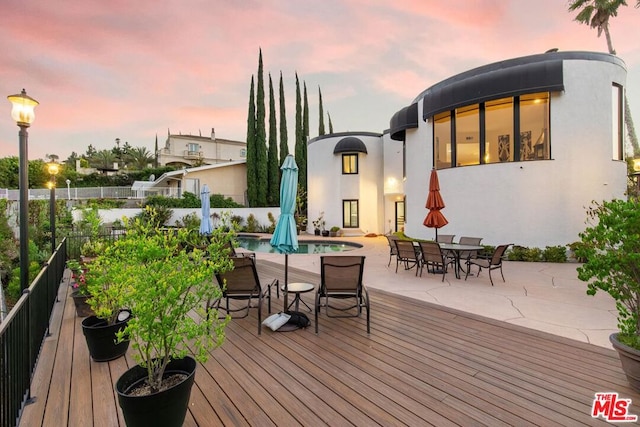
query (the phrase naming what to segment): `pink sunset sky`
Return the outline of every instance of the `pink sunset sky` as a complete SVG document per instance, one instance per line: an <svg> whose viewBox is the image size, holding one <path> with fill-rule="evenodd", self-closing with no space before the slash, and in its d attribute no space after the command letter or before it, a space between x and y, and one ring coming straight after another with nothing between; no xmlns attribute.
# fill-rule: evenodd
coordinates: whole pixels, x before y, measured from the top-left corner
<svg viewBox="0 0 640 427"><path fill-rule="evenodd" d="M83 154L90 143L98 149L111 149L116 139L153 150L156 134L162 147L168 132L208 136L214 127L218 138L245 140L250 80L257 72L258 52L262 47L267 95L269 71L272 75L277 96L280 71L284 78L290 146L294 141L295 105L295 73L307 84L310 116L310 138L318 136L318 86L322 89L324 111L330 113L335 131L385 131L394 112L408 105L425 89L455 74L497 61L544 52L549 49L607 52L606 41L596 31L574 21L565 0L492 0L460 1L403 0L389 1L367 0L254 0L232 1L208 0L69 0L63 1L3 0L0 9L0 94L9 95L25 90L39 102L34 123L29 131L29 159L56 153L64 161L72 151ZM640 13L633 0L610 22L613 44L628 69L627 91L636 125L640 131L640 44L636 41L640 25ZM0 157L18 155L18 128L10 116L10 102L5 101L4 113L0 113Z"/></svg>

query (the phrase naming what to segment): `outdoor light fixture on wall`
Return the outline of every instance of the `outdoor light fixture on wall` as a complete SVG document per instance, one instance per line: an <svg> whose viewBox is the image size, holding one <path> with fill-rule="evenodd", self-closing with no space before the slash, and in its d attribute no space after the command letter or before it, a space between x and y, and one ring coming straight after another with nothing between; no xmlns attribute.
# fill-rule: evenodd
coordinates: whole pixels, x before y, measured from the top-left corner
<svg viewBox="0 0 640 427"><path fill-rule="evenodd" d="M11 116L20 129L19 134L19 214L20 254L20 286L22 291L28 288L29 274L28 268L29 264L28 255L28 146L28 134L27 129L35 119L34 109L39 103L34 99L28 96L24 88L20 94L12 95L7 97L12 104Z"/></svg>

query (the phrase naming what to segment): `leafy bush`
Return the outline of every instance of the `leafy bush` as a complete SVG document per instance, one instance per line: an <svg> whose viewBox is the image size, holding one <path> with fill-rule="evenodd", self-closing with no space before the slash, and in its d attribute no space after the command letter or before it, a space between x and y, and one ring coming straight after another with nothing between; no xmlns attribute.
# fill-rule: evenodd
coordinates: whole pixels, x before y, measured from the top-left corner
<svg viewBox="0 0 640 427"><path fill-rule="evenodd" d="M547 246L544 250L542 254L542 259L546 262L563 263L567 262L567 258L566 249L564 246Z"/></svg>
<svg viewBox="0 0 640 427"><path fill-rule="evenodd" d="M267 216L270 223L266 230L267 233L274 233L276 228L277 222L275 218L271 212L268 212Z"/></svg>
<svg viewBox="0 0 640 427"><path fill-rule="evenodd" d="M180 227L185 228L188 230L199 230L200 225L201 221L199 216L195 213L191 213L184 216L180 219L175 222L176 227Z"/></svg>
<svg viewBox="0 0 640 427"><path fill-rule="evenodd" d="M516 245L515 245L508 251L507 255L507 259L511 261L524 261L528 250L528 248L522 246Z"/></svg>
<svg viewBox="0 0 640 427"><path fill-rule="evenodd" d="M542 249L538 248L527 248L527 249L525 253L524 261L531 262L538 262L542 261L542 257L543 253Z"/></svg>
<svg viewBox="0 0 640 427"><path fill-rule="evenodd" d="M616 302L619 335L618 339L625 344L640 350L640 268L640 203L636 200L614 200L609 202L595 203L588 211L588 227L579 235L583 244L576 249L576 255L587 260L582 266L578 267L578 278L587 283L587 294L594 295L600 290L609 294Z"/></svg>
<svg viewBox="0 0 640 427"><path fill-rule="evenodd" d="M247 224L245 228L245 231L252 233L258 232L260 229L260 225L258 221L254 215L250 214L247 218Z"/></svg>
<svg viewBox="0 0 640 427"><path fill-rule="evenodd" d="M228 197L226 199L223 195L217 194L212 194L210 197L210 206L213 208L239 208L244 206L235 202L232 198Z"/></svg>
<svg viewBox="0 0 640 427"><path fill-rule="evenodd" d="M574 242L567 245L569 248L573 256L575 257L576 261L583 263L587 261L588 260L584 257L578 256L577 252L584 252L585 245L583 242L577 241L578 242Z"/></svg>
<svg viewBox="0 0 640 427"><path fill-rule="evenodd" d="M147 205L141 212L135 215L134 219L140 220L143 224L150 224L153 228L162 227L167 223L173 214L172 210L166 207L162 206L154 206L154 207Z"/></svg>

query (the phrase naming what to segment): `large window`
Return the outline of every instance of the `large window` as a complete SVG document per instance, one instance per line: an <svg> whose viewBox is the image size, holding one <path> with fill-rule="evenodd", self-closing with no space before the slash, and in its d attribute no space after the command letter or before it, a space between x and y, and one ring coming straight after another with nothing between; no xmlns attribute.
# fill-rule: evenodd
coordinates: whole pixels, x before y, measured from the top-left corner
<svg viewBox="0 0 640 427"><path fill-rule="evenodd" d="M549 115L549 93L537 93L533 94L524 95L520 97L520 161L550 159L548 131Z"/></svg>
<svg viewBox="0 0 640 427"><path fill-rule="evenodd" d="M624 160L623 137L623 90L621 86L613 83L612 90L612 146L613 152L611 157L615 160Z"/></svg>
<svg viewBox="0 0 640 427"><path fill-rule="evenodd" d="M491 101L485 103L485 134L484 163L507 162L513 161L514 157L513 116L513 98L504 98Z"/></svg>
<svg viewBox="0 0 640 427"><path fill-rule="evenodd" d="M451 167L452 150L451 141L451 132L452 121L450 112L445 112L435 116L434 123L434 153L435 165L437 169L442 169Z"/></svg>
<svg viewBox="0 0 640 427"><path fill-rule="evenodd" d="M434 165L437 169L491 163L536 160L551 159L549 131L550 97L549 92L544 92L493 100L458 108L452 111L440 113L434 116Z"/></svg>
<svg viewBox="0 0 640 427"><path fill-rule="evenodd" d="M480 163L480 146L479 139L480 133L479 104L468 106L462 108L456 109L455 116L455 128L456 132L455 143L456 166L476 165Z"/></svg>
<svg viewBox="0 0 640 427"><path fill-rule="evenodd" d="M358 200L343 200L343 228L359 228L358 205Z"/></svg>
<svg viewBox="0 0 640 427"><path fill-rule="evenodd" d="M342 174L358 174L358 153L352 154L342 154Z"/></svg>

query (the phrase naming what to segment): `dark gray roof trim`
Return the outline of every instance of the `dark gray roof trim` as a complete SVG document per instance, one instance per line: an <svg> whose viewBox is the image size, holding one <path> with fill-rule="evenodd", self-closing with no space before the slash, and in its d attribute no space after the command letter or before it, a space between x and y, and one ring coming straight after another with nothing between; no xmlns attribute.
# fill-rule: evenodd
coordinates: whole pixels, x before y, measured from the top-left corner
<svg viewBox="0 0 640 427"><path fill-rule="evenodd" d="M335 146L333 154L348 153L360 152L366 154L367 150L365 144L360 139L355 137L350 136L342 139Z"/></svg>
<svg viewBox="0 0 640 427"><path fill-rule="evenodd" d="M400 110L393 115L390 122L390 137L394 140L404 141L405 139L406 129L414 128L418 128L418 103L416 102Z"/></svg>
<svg viewBox="0 0 640 427"><path fill-rule="evenodd" d="M536 92L557 91L564 90L562 61L567 60L593 60L614 63L626 68L622 60L612 55L592 52L551 52L498 62L467 71L443 81L427 89L418 96L415 101L423 100L423 121L441 112L450 110L463 106L499 98Z"/></svg>

